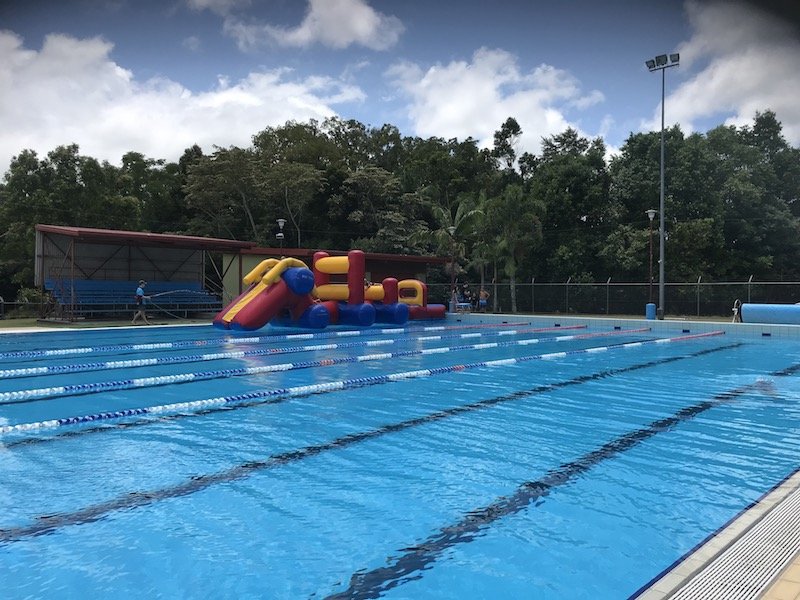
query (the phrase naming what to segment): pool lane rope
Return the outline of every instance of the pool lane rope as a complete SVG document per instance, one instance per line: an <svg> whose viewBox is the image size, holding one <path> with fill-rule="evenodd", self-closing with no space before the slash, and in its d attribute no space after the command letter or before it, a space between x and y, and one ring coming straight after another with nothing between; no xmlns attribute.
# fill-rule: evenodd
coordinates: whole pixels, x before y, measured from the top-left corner
<svg viewBox="0 0 800 600"><path fill-rule="evenodd" d="M604 352L612 350L637 348L647 344L661 344L685 341L724 335L724 330L704 333L679 336L582 349L479 362L427 369L400 372L391 374L266 390L199 400L128 409L11 425L0 426L0 435L49 429L54 429L88 423L121 419L133 416L154 415L176 412L195 412L218 406L235 403L284 396L288 397L343 390L462 371L485 367L502 367L530 361L554 359L574 355Z"/></svg>
<svg viewBox="0 0 800 600"><path fill-rule="evenodd" d="M453 351L482 350L541 343L541 337L505 342L490 342L466 345L404 350L401 351L334 358L259 366L173 374L168 375L50 387L4 392L0 392L0 405L5 404L50 399L61 397L158 386L263 374L301 369L325 367L343 364L392 359L420 355L445 354ZM544 338L558 342L646 332L649 328L634 329Z"/></svg>
<svg viewBox="0 0 800 600"><path fill-rule="evenodd" d="M362 336L393 335L418 332L443 331L497 327L523 326L527 323L482 324L447 326L402 327L321 332L244 337L229 337L207 340L189 340L173 342L161 342L111 345L42 350L0 352L0 359L53 357L97 353L105 353L125 351L139 351L158 350L247 343L268 343L278 341L300 341L304 340ZM587 325L562 326L542 328L541 331L585 329Z"/></svg>
<svg viewBox="0 0 800 600"><path fill-rule="evenodd" d="M223 352L178 356L108 361L76 364L17 368L0 370L0 379L9 379L36 376L108 370L200 362L229 359L235 359L296 353L391 345L402 343L413 343L419 341L434 341L450 339L467 339L488 336L505 336L552 331L555 328L534 328L532 329L515 329L496 332L481 332L382 339L353 342L318 344L306 346L275 347L255 350ZM543 338L537 341L545 342L553 340L563 341L557 337ZM639 330L627 330L631 332L646 331L650 328ZM570 335L569 339L580 339Z"/></svg>

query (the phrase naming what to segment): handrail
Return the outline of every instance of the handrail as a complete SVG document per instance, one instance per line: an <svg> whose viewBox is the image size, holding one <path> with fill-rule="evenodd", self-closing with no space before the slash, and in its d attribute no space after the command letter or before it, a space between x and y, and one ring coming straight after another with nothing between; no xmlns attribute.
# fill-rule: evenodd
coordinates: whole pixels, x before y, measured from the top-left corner
<svg viewBox="0 0 800 600"><path fill-rule="evenodd" d="M276 264L263 276L261 280L266 286L276 282L279 279L283 272L292 267L301 268L307 268L306 264L298 259L294 258L283 258Z"/></svg>

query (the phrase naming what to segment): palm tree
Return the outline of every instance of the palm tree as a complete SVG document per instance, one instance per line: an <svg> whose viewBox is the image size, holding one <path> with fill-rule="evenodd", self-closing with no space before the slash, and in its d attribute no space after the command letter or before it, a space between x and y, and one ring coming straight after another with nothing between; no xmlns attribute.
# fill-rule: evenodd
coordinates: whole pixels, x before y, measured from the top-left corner
<svg viewBox="0 0 800 600"><path fill-rule="evenodd" d="M440 225L439 229L432 232L439 248L449 247L451 260L450 267L450 292L451 304L455 295L455 284L457 268L457 260L465 254L466 246L466 240L474 231L479 220L483 215L483 211L471 207L469 202L463 199L455 205L454 213L438 205L433 207L434 215Z"/></svg>
<svg viewBox="0 0 800 600"><path fill-rule="evenodd" d="M495 230L501 232L497 237L495 247L499 261L503 264L505 273L510 278L511 306L512 313L517 311L516 294L516 277L517 267L531 249L541 242L540 216L543 211L542 205L531 196L525 194L520 186L512 184L507 186L500 195L490 200L487 209L490 221Z"/></svg>
<svg viewBox="0 0 800 600"><path fill-rule="evenodd" d="M455 292L455 283L459 259L465 254L467 239L475 232L480 219L484 214L482 210L474 208L470 200L465 197L457 201L451 209L433 203L430 207L437 224L438 228L420 232L412 236L412 241L425 241L431 243L436 248L438 253L450 256L450 297L452 302Z"/></svg>

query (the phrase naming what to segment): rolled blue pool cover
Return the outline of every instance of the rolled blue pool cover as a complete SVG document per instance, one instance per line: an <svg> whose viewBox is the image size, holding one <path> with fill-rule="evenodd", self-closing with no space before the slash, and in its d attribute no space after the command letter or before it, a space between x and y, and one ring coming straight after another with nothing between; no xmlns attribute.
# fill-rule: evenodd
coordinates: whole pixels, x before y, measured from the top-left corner
<svg viewBox="0 0 800 600"><path fill-rule="evenodd" d="M800 324L800 305L794 304L758 304L744 303L741 307L741 314L742 322L749 323L780 324Z"/></svg>

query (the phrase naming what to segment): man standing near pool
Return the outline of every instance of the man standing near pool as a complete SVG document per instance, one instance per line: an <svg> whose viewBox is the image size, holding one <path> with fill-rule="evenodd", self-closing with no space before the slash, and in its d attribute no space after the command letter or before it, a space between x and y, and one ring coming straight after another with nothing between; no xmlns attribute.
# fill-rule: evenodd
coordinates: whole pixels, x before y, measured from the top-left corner
<svg viewBox="0 0 800 600"><path fill-rule="evenodd" d="M145 301L151 297L144 295L144 288L147 283L145 280L140 280L135 295L137 309L133 317L131 324L135 326L140 316L146 325L152 324L148 320L146 314Z"/></svg>

